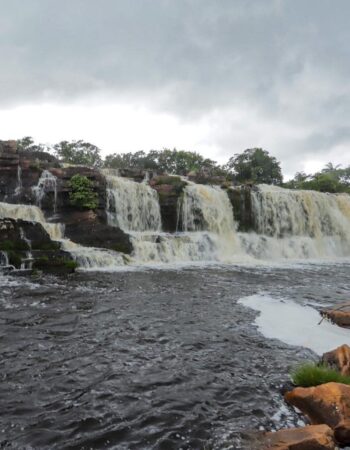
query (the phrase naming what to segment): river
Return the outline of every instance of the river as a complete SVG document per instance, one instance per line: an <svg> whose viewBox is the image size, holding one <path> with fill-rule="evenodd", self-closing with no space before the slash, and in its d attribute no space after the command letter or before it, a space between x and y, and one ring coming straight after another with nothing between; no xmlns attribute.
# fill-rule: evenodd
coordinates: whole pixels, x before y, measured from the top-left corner
<svg viewBox="0 0 350 450"><path fill-rule="evenodd" d="M350 300L350 261L336 263L308 264L193 266L161 270L153 268L114 272L83 272L64 277L46 276L30 279L2 275L0 301L1 375L0 447L15 449L232 449L251 448L250 437L253 432L303 424L302 418L284 404L280 389L288 382L290 369L305 359L317 359L315 349L287 344L283 336L264 336L256 321L259 313L244 304L243 298L260 294L262 302L268 298L299 306L301 313L308 305L316 310L323 306ZM274 321L290 329L298 319L277 309Z"/></svg>

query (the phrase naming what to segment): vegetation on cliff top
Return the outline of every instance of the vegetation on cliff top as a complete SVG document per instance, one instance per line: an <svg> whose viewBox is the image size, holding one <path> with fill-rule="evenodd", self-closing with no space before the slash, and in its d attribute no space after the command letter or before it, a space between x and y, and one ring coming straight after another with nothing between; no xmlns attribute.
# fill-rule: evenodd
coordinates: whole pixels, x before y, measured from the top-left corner
<svg viewBox="0 0 350 450"><path fill-rule="evenodd" d="M160 174L169 174L186 175L191 172L202 173L210 177L219 176L238 184L257 184L262 183L278 185L292 189L302 189L333 193L344 192L350 193L350 166L344 168L328 163L324 169L314 174L307 174L299 171L292 180L283 184L283 177L279 161L262 148L252 148L238 154L234 154L225 165L220 165L215 161L204 157L196 152L173 149L143 151L111 154L102 159L100 150L97 146L81 140L68 142L62 141L54 146L35 144L31 137L25 137L17 141L19 151L52 152L61 162L92 167L103 167L122 169L154 170Z"/></svg>
<svg viewBox="0 0 350 450"><path fill-rule="evenodd" d="M85 176L79 174L75 174L70 180L69 185L71 190L69 194L69 200L72 205L82 209L93 209L97 208L98 204L98 196L96 192L94 192L92 182Z"/></svg>

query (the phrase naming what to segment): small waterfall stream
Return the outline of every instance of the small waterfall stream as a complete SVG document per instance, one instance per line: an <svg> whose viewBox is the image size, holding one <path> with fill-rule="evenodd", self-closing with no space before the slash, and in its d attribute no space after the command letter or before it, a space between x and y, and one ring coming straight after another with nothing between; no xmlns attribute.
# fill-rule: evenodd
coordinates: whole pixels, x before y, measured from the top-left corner
<svg viewBox="0 0 350 450"><path fill-rule="evenodd" d="M53 192L54 195L53 210L55 214L57 210L57 179L52 173L45 169L41 174L40 178L39 178L37 186L33 187L32 190L35 196L37 206L41 207L42 200L45 195L49 192Z"/></svg>

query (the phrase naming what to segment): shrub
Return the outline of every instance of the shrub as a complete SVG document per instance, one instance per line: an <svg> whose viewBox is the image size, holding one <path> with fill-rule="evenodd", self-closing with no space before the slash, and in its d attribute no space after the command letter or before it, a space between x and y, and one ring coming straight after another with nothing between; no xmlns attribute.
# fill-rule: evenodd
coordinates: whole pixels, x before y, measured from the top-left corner
<svg viewBox="0 0 350 450"><path fill-rule="evenodd" d="M97 193L93 191L93 186L91 181L85 176L77 174L70 179L69 186L71 190L69 194L69 200L72 205L82 209L93 209L97 208L98 204L98 198Z"/></svg>
<svg viewBox="0 0 350 450"><path fill-rule="evenodd" d="M350 384L350 376L345 376L341 374L336 370L328 368L327 366L321 365L317 365L313 363L307 363L300 366L294 370L291 374L292 380L295 385L305 387L317 386L318 385L330 382L336 382L346 384Z"/></svg>

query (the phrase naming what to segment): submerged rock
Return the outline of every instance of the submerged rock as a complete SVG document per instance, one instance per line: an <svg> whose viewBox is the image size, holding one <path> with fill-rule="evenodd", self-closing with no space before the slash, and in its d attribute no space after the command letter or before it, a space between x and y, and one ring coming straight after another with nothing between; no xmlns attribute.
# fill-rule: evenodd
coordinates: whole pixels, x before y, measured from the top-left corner
<svg viewBox="0 0 350 450"><path fill-rule="evenodd" d="M334 369L338 370L342 375L350 376L350 348L346 343L332 351L326 353L322 356L321 360L322 364Z"/></svg>
<svg viewBox="0 0 350 450"><path fill-rule="evenodd" d="M329 319L330 320L339 326L344 327L350 327L350 303L345 303L345 304L338 306L334 309L330 309L321 311L321 315L325 318Z"/></svg>
<svg viewBox="0 0 350 450"><path fill-rule="evenodd" d="M331 382L314 387L304 388L299 387L284 395L287 402L301 410L310 420L312 424L326 424L334 430L334 434L337 441L342 444L350 444L350 386L343 384Z"/></svg>
<svg viewBox="0 0 350 450"><path fill-rule="evenodd" d="M267 450L334 450L337 448L334 440L334 435L332 429L326 425L313 425L300 428L287 429L272 433L272 432L266 434L263 444L263 448Z"/></svg>

